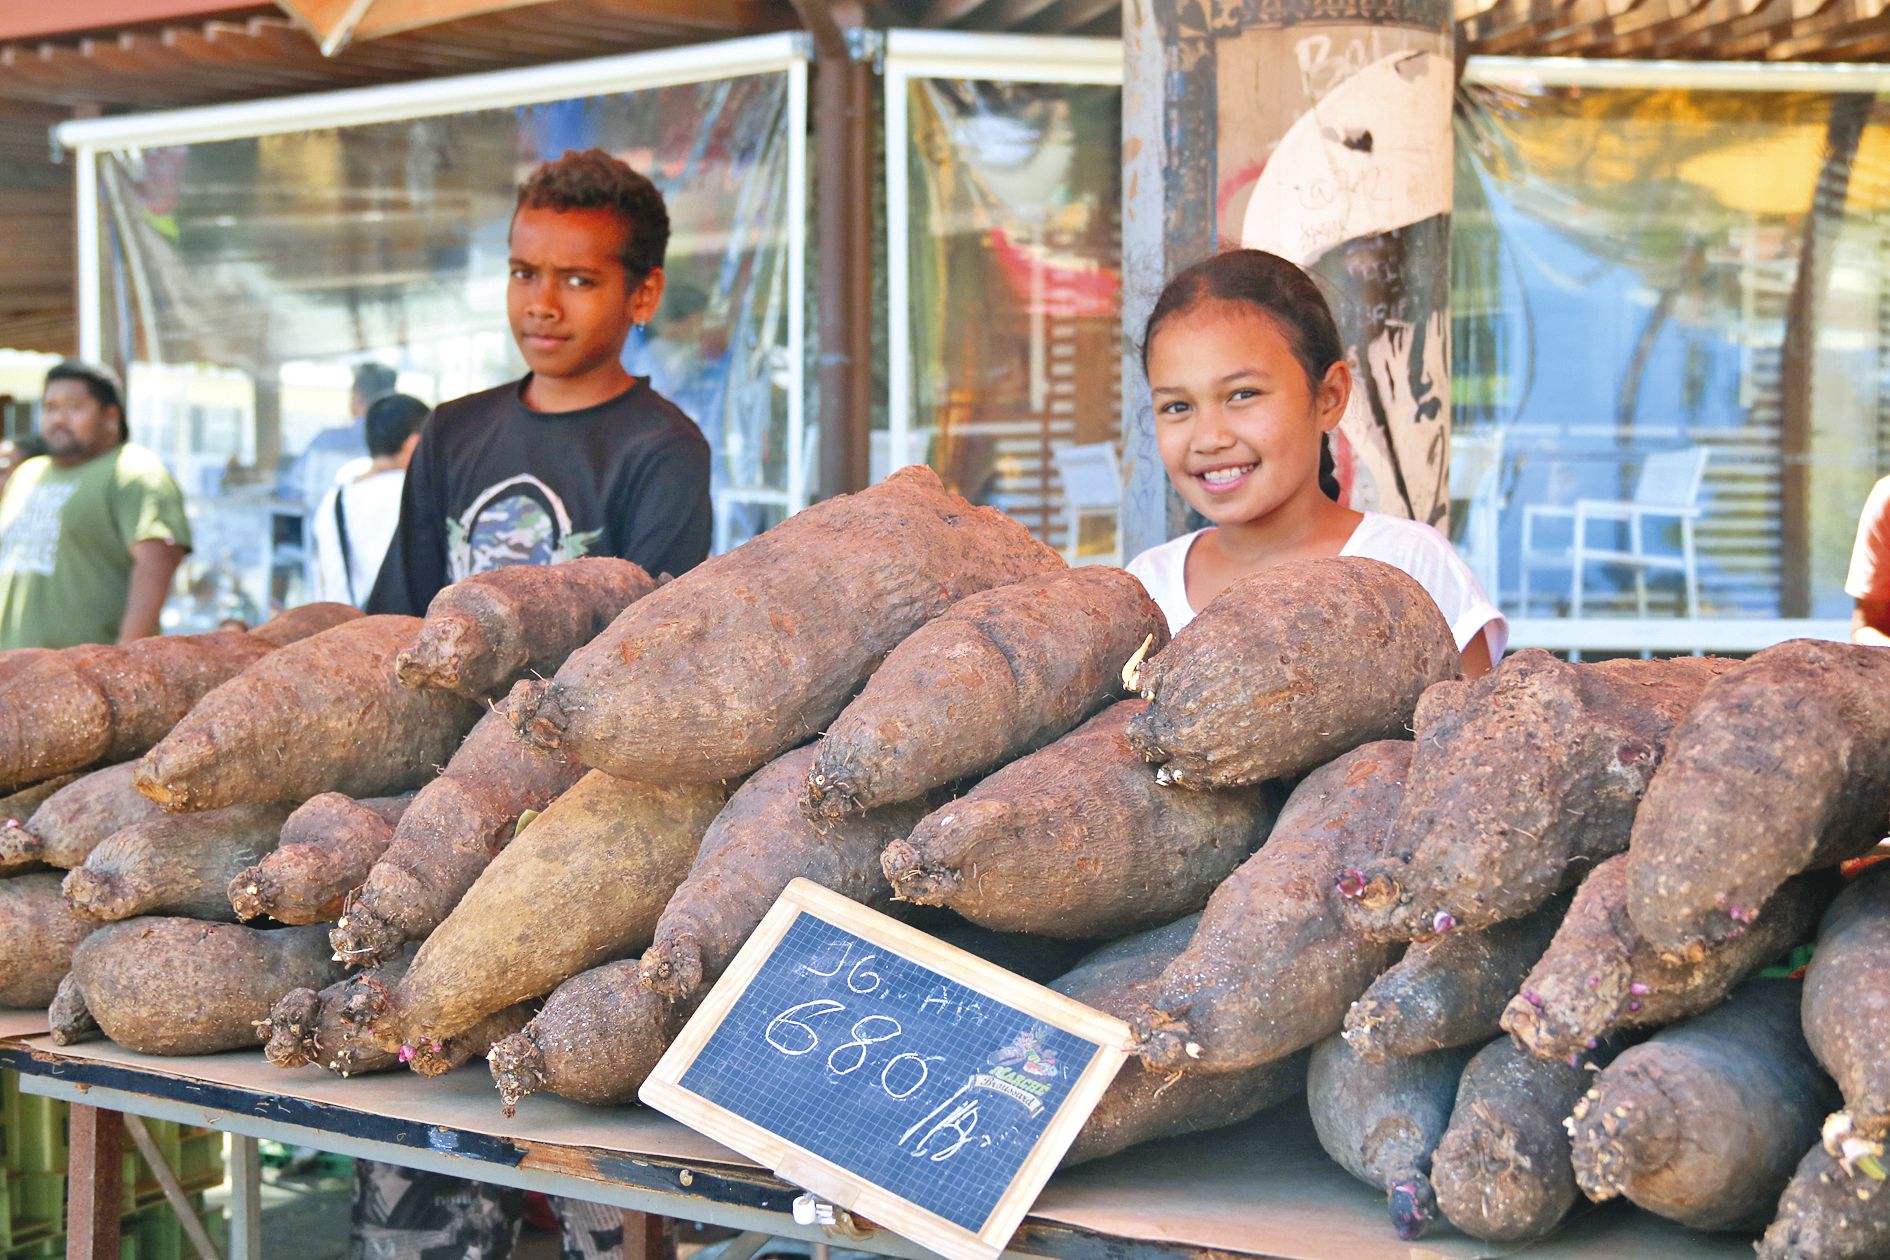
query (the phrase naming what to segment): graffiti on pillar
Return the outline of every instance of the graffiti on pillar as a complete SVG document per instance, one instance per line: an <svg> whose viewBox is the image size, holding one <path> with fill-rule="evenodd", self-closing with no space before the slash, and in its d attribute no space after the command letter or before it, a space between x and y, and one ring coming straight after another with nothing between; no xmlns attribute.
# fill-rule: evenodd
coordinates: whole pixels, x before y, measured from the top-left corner
<svg viewBox="0 0 1890 1260"><path fill-rule="evenodd" d="M1450 129L1455 70L1448 58L1429 52L1400 52L1363 65L1331 64L1332 49L1301 43L1300 65L1310 84L1330 85L1290 127L1265 162L1245 208L1239 242L1291 258L1326 278L1351 361L1355 387L1340 429L1339 461L1350 504L1442 525L1449 507L1445 482L1449 416L1448 371L1448 231L1452 192Z"/></svg>

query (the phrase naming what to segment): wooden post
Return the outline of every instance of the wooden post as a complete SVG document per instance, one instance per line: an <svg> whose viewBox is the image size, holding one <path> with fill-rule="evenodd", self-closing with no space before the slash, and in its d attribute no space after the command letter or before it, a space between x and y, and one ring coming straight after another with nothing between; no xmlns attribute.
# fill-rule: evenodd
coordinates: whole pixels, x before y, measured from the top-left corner
<svg viewBox="0 0 1890 1260"><path fill-rule="evenodd" d="M624 1229L621 1253L622 1260L676 1260L676 1242L673 1221L661 1215L625 1210L624 1215Z"/></svg>
<svg viewBox="0 0 1890 1260"><path fill-rule="evenodd" d="M1185 512L1160 466L1140 354L1143 325L1164 283L1180 270L1222 248L1248 246L1282 254L1316 272L1326 284L1355 375L1353 399L1334 450L1351 504L1443 525L1447 511L1449 234L1455 65L1450 6L1442 0L1129 0L1124 9L1124 437L1132 472L1124 513L1126 555L1178 534Z"/></svg>
<svg viewBox="0 0 1890 1260"><path fill-rule="evenodd" d="M70 1108L66 1260L118 1260L122 1209L122 1167L125 1134L120 1112L76 1104Z"/></svg>

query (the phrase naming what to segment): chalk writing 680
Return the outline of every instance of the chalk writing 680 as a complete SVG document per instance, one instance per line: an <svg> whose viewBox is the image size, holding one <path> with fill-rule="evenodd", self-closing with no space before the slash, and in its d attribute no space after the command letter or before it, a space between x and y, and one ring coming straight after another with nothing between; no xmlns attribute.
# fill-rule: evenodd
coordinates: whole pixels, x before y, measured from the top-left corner
<svg viewBox="0 0 1890 1260"><path fill-rule="evenodd" d="M807 1018L811 1019L844 1011L844 1004L829 999L818 999L795 1005L777 1015L764 1029L764 1038L782 1054L797 1057L812 1052L819 1044L818 1034L806 1021L793 1017L802 1012L807 1012ZM805 1040L789 1035L790 1030L798 1032Z"/></svg>

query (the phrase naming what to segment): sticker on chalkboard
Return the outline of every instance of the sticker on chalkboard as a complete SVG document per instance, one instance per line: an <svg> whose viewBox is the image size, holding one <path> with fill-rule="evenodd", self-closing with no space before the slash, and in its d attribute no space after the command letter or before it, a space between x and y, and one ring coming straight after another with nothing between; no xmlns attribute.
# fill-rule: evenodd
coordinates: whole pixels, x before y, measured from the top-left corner
<svg viewBox="0 0 1890 1260"><path fill-rule="evenodd" d="M783 894L642 1087L643 1101L770 1167L791 1182L956 1260L989 1260L1003 1248L1119 1068L1130 1040L1126 1025L802 879Z"/></svg>

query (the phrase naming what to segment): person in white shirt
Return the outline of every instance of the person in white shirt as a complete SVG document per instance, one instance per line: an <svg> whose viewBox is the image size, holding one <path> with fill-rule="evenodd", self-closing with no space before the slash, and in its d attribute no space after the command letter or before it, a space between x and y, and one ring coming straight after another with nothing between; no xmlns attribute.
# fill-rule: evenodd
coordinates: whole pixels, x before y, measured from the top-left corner
<svg viewBox="0 0 1890 1260"><path fill-rule="evenodd" d="M398 522L405 472L430 408L410 395L389 394L374 401L366 411L365 426L370 463L361 475L326 492L310 522L315 556L313 599L362 605L372 589Z"/></svg>
<svg viewBox="0 0 1890 1260"><path fill-rule="evenodd" d="M1177 632L1230 584L1242 577L1285 560L1356 555L1387 562L1411 575L1431 594L1454 632L1467 678L1482 676L1500 659L1507 641L1507 622L1444 536L1429 525L1381 514L1355 512L1340 503L1327 440L1346 410L1353 382L1330 308L1309 275L1284 258L1256 250L1230 250L1182 271L1165 289L1147 321L1142 347L1161 457L1176 491L1212 526L1142 552L1128 564Z"/></svg>

